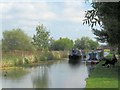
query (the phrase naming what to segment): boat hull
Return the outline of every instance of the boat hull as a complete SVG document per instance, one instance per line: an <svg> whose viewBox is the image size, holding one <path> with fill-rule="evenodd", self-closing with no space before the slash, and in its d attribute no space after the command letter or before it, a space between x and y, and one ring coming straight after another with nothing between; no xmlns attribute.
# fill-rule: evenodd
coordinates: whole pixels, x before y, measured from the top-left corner
<svg viewBox="0 0 120 90"><path fill-rule="evenodd" d="M76 63L80 61L81 56L75 55L69 55L69 62L72 63Z"/></svg>

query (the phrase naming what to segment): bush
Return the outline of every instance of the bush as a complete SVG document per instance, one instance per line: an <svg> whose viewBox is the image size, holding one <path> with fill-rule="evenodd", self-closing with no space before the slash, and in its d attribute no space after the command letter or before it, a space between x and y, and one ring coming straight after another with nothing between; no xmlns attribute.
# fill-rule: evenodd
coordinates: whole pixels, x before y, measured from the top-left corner
<svg viewBox="0 0 120 90"><path fill-rule="evenodd" d="M41 53L40 51L40 55L38 52L37 56L36 56L39 61L53 60L58 60L64 58L66 58L68 56L66 52L62 51L61 52L59 51L44 51Z"/></svg>
<svg viewBox="0 0 120 90"><path fill-rule="evenodd" d="M32 58L32 63L37 63L38 62L38 58L35 56L33 60Z"/></svg>
<svg viewBox="0 0 120 90"><path fill-rule="evenodd" d="M3 53L2 62L2 67L17 66L19 66L25 64L33 63L37 63L41 61L54 60L60 60L60 59L68 57L68 52L64 51L49 51L45 50L47 51L36 51L33 53L31 54L33 55L29 55L23 54L25 55L19 55L15 53L7 52L9 53Z"/></svg>
<svg viewBox="0 0 120 90"><path fill-rule="evenodd" d="M113 58L113 54L110 54L105 57L109 59Z"/></svg>
<svg viewBox="0 0 120 90"><path fill-rule="evenodd" d="M22 59L16 59L15 65L22 65L23 63Z"/></svg>
<svg viewBox="0 0 120 90"><path fill-rule="evenodd" d="M47 60L53 60L54 58L54 57L52 53L53 52L47 52L46 56L47 58Z"/></svg>
<svg viewBox="0 0 120 90"><path fill-rule="evenodd" d="M62 51L61 54L62 59L63 58L67 58L68 56L68 52L66 51Z"/></svg>
<svg viewBox="0 0 120 90"><path fill-rule="evenodd" d="M58 60L61 59L61 55L60 55L59 51L54 51L50 53L54 54L53 55L54 59Z"/></svg>
<svg viewBox="0 0 120 90"><path fill-rule="evenodd" d="M29 60L26 56L24 59L23 57L23 62L24 64L28 64L29 62Z"/></svg>

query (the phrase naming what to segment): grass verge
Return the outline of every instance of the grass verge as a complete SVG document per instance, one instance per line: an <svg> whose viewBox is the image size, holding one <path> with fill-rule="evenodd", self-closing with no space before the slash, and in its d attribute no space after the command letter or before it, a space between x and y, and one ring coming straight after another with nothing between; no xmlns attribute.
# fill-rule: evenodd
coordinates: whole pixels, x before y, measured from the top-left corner
<svg viewBox="0 0 120 90"><path fill-rule="evenodd" d="M102 65L104 62L105 61L101 61L97 66L96 64L96 68L91 72L90 77L86 80L87 82L86 88L119 88L119 80L118 76L120 76L119 73L119 65L120 65L118 62L117 65L114 67L110 66L110 68L103 67Z"/></svg>

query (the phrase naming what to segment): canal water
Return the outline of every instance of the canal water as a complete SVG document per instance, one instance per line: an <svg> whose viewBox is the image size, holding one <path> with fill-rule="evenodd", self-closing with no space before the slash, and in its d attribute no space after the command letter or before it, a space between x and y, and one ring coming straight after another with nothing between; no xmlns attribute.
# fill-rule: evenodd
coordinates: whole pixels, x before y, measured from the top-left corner
<svg viewBox="0 0 120 90"><path fill-rule="evenodd" d="M55 63L45 65L35 66L37 67L25 68L17 69L6 71L5 70L2 74L2 77L0 77L0 81L2 81L2 88L85 88L86 84L86 83L85 79L88 78L89 72L91 68L91 66L86 64L85 62L81 62L77 64L72 64L68 63L68 60L63 60Z"/></svg>

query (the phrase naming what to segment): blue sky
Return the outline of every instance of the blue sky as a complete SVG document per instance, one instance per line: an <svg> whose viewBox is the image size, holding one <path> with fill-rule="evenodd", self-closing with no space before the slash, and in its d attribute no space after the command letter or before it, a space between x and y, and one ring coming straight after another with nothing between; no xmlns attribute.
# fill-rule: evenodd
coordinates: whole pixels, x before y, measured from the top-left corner
<svg viewBox="0 0 120 90"><path fill-rule="evenodd" d="M87 36L93 39L94 39L95 36L92 33L91 28L86 25L81 24L83 23L82 20L84 19L85 11L89 9L91 9L90 3L85 3L84 0L10 0L12 1L5 0L1 0L0 7L0 17L1 25L0 27L3 33L4 30L10 30L14 28L20 28L31 37L36 33L35 31L35 27L39 24L44 24L47 28L48 31L50 31L51 37L55 38L53 39L58 39L61 37L67 37L74 40L78 38L80 38L84 36ZM1 33L0 38L2 38L2 34Z"/></svg>

